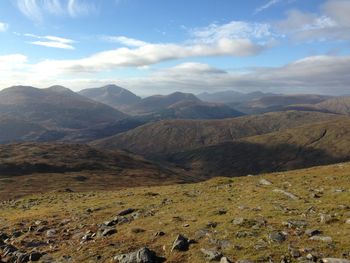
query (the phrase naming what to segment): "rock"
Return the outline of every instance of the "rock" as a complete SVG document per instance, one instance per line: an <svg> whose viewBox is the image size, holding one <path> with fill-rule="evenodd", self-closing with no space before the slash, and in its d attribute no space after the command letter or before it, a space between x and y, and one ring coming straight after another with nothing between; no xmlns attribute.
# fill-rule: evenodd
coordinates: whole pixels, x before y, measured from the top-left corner
<svg viewBox="0 0 350 263"><path fill-rule="evenodd" d="M295 195L291 193L281 189L274 189L273 192L280 193L284 195L293 200L300 200L298 199L300 198Z"/></svg>
<svg viewBox="0 0 350 263"><path fill-rule="evenodd" d="M286 239L286 235L284 233L277 231L275 231L269 234L269 238L271 241L281 243L285 241Z"/></svg>
<svg viewBox="0 0 350 263"><path fill-rule="evenodd" d="M214 214L219 215L223 215L227 213L227 210L225 209L219 209L219 210L214 213Z"/></svg>
<svg viewBox="0 0 350 263"><path fill-rule="evenodd" d="M48 231L47 229L46 236L49 238L51 238L56 236L57 232L55 229L49 229Z"/></svg>
<svg viewBox="0 0 350 263"><path fill-rule="evenodd" d="M322 236L316 235L318 236L314 236L310 237L310 240L316 241L320 241L330 243L332 242L332 238L328 236Z"/></svg>
<svg viewBox="0 0 350 263"><path fill-rule="evenodd" d="M201 229L195 232L195 238L196 240L201 239L205 237L210 235L211 231L207 229Z"/></svg>
<svg viewBox="0 0 350 263"><path fill-rule="evenodd" d="M164 236L165 234L165 232L161 231L159 231L154 234L156 237L160 236Z"/></svg>
<svg viewBox="0 0 350 263"><path fill-rule="evenodd" d="M158 262L158 257L157 257L155 252L153 251L152 251L146 247L144 247L136 251L126 254L119 255L114 257L114 260L120 263L154 263Z"/></svg>
<svg viewBox="0 0 350 263"><path fill-rule="evenodd" d="M189 247L189 240L181 234L177 236L177 237L173 243L171 251L175 250L182 251L187 251Z"/></svg>
<svg viewBox="0 0 350 263"><path fill-rule="evenodd" d="M232 220L232 223L235 225L242 226L244 224L245 220L244 218L240 217L238 218L234 218L236 219Z"/></svg>
<svg viewBox="0 0 350 263"><path fill-rule="evenodd" d="M136 209L130 208L123 210L118 213L118 216L124 216L132 213L136 211Z"/></svg>
<svg viewBox="0 0 350 263"><path fill-rule="evenodd" d="M236 261L236 263L256 263L254 261L250 260L243 259L241 260Z"/></svg>
<svg viewBox="0 0 350 263"><path fill-rule="evenodd" d="M283 224L285 225L289 228L303 228L307 226L309 224L304 220L289 220Z"/></svg>
<svg viewBox="0 0 350 263"><path fill-rule="evenodd" d="M112 226L115 226L118 222L115 220L111 220L109 221L105 221L103 224L106 226L110 226L108 227Z"/></svg>
<svg viewBox="0 0 350 263"><path fill-rule="evenodd" d="M323 258L321 261L321 262L326 263L350 263L350 260L337 258Z"/></svg>
<svg viewBox="0 0 350 263"><path fill-rule="evenodd" d="M107 228L103 230L101 234L101 236L109 236L114 234L118 232L117 231L115 228Z"/></svg>
<svg viewBox="0 0 350 263"><path fill-rule="evenodd" d="M11 254L17 251L18 251L18 249L12 245L8 244L2 247L4 257L5 256L9 255Z"/></svg>
<svg viewBox="0 0 350 263"><path fill-rule="evenodd" d="M217 246L218 248L225 249L229 248L232 245L230 240L224 239L209 239L209 242L212 244Z"/></svg>
<svg viewBox="0 0 350 263"><path fill-rule="evenodd" d="M259 182L260 186L261 185L269 186L273 184L269 181L265 179L260 179Z"/></svg>
<svg viewBox="0 0 350 263"><path fill-rule="evenodd" d="M347 219L345 223L348 224L350 224L350 218L348 219Z"/></svg>
<svg viewBox="0 0 350 263"><path fill-rule="evenodd" d="M239 231L236 233L236 237L239 238L253 237L258 235L258 233L253 231Z"/></svg>
<svg viewBox="0 0 350 263"><path fill-rule="evenodd" d="M222 253L216 250L208 249L201 248L200 251L205 255L203 256L207 259L205 260L212 261L219 261L222 257L223 256Z"/></svg>
<svg viewBox="0 0 350 263"><path fill-rule="evenodd" d="M216 228L218 224L217 222L208 222L206 226L209 228Z"/></svg>
<svg viewBox="0 0 350 263"><path fill-rule="evenodd" d="M226 257L222 257L220 261L220 263L233 263Z"/></svg>
<svg viewBox="0 0 350 263"><path fill-rule="evenodd" d="M17 230L19 231L15 231L12 233L12 237L16 238L21 236L23 233L24 232Z"/></svg>
<svg viewBox="0 0 350 263"><path fill-rule="evenodd" d="M30 259L29 260L29 255L25 253L17 251L17 252L14 253L14 256L17 258L16 263L25 263L29 261Z"/></svg>
<svg viewBox="0 0 350 263"><path fill-rule="evenodd" d="M39 261L42 256L42 253L38 252L32 252L29 256L29 260L32 261Z"/></svg>
<svg viewBox="0 0 350 263"><path fill-rule="evenodd" d="M322 231L315 229L309 229L305 231L305 234L309 236L310 237L322 234Z"/></svg>
<svg viewBox="0 0 350 263"><path fill-rule="evenodd" d="M327 224L331 223L335 220L331 215L327 214L320 214L320 222L323 224Z"/></svg>

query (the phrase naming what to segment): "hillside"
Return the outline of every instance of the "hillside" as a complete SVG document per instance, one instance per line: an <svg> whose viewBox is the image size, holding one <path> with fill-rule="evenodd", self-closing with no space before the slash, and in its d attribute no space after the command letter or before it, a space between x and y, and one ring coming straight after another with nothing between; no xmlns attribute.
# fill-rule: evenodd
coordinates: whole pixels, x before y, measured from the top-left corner
<svg viewBox="0 0 350 263"><path fill-rule="evenodd" d="M41 258L42 262L118 262L118 258L124 258L124 262L136 262L126 260L132 252L136 251L150 262L206 262L212 259L223 262L340 262L347 263L349 258L350 228L349 229L350 208L349 181L350 163L344 163L331 166L317 167L311 169L241 178L217 178L203 183L152 187L144 187L114 191L89 192L83 193L77 192L73 185L72 192L57 192L33 195L22 199L5 202L0 205L0 242L5 245L0 246L2 261L10 260L14 261L20 256ZM344 261L330 260L326 258L344 258ZM15 253L19 249L23 252Z"/></svg>
<svg viewBox="0 0 350 263"><path fill-rule="evenodd" d="M326 100L330 98L330 96L319 95L315 94L297 94L293 95L278 95L266 96L258 99L245 102L242 103L238 102L230 103L229 105L247 114L255 114L285 110L288 105L303 104L317 104Z"/></svg>
<svg viewBox="0 0 350 263"><path fill-rule="evenodd" d="M1 127L0 136L0 144L3 143L13 141L35 140L42 135L47 131L45 128L38 124L29 122L22 119L12 118L4 116L0 116L0 129Z"/></svg>
<svg viewBox="0 0 350 263"><path fill-rule="evenodd" d="M340 97L329 99L317 104L313 105L306 104L302 105L292 105L286 108L291 109L299 110L301 109L313 111L317 111L324 112L339 114L346 115L350 115L350 97L346 96L342 97Z"/></svg>
<svg viewBox="0 0 350 263"><path fill-rule="evenodd" d="M95 88L85 89L78 92L78 93L91 99L105 104L115 108L122 111L125 110L132 105L140 101L141 98L128 90L114 85L107 85L99 88Z"/></svg>
<svg viewBox="0 0 350 263"><path fill-rule="evenodd" d="M231 90L226 90L228 91L223 91L211 93L205 92L197 95L198 98L204 101L218 103L233 103L238 102L240 103L255 100L260 99L264 97L275 95L276 94L268 93L264 93L259 91L248 93L243 93Z"/></svg>
<svg viewBox="0 0 350 263"><path fill-rule="evenodd" d="M126 115L108 106L91 100L60 86L55 86L45 89L38 89L33 87L23 86L16 86L0 91L0 114L13 118L23 119L30 122L35 123L50 129L60 129L64 128L75 129L80 129L85 128L102 123L118 120L126 117Z"/></svg>
<svg viewBox="0 0 350 263"><path fill-rule="evenodd" d="M138 185L167 184L176 182L193 181L191 177L189 177L185 174L179 175L176 171L171 168L156 164L137 156L118 151L106 151L98 150L88 146L79 144L47 143L23 143L21 144L9 144L0 146L0 184L1 192L0 196L8 198L29 192L44 192L74 187L81 190L88 189L94 190L101 189L110 189Z"/></svg>
<svg viewBox="0 0 350 263"><path fill-rule="evenodd" d="M212 176L240 176L265 172L281 171L334 163L350 160L350 118L345 119L328 121L306 125L294 128L256 136L244 138L238 141L214 145L172 155L168 160L178 164L193 172L203 175Z"/></svg>
<svg viewBox="0 0 350 263"><path fill-rule="evenodd" d="M174 93L167 95L156 95L144 98L139 102L131 107L131 112L133 112L137 114L147 114L157 112L165 109L168 108L177 103L190 102L195 103L200 101L196 96L190 93L188 93L174 92Z"/></svg>
<svg viewBox="0 0 350 263"><path fill-rule="evenodd" d="M175 120L163 121L147 124L127 132L91 143L101 148L114 149L125 149L132 152L148 156L153 155L159 155L179 152L217 144L225 142L231 142L240 138L263 134L286 129L310 123L339 118L335 115L315 112L305 112L292 111L288 112L281 112L252 116L245 116L232 119L218 120Z"/></svg>

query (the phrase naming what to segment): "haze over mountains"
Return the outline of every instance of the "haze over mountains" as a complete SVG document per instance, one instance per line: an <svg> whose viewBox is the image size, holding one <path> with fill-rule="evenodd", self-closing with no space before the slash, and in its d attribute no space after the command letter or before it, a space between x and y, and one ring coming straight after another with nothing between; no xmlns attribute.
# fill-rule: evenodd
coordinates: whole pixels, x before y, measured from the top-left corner
<svg viewBox="0 0 350 263"><path fill-rule="evenodd" d="M350 105L349 97L335 97L313 94L286 95L255 92L247 94L231 91L196 95L189 93L174 92L168 95L158 95L142 98L123 88L113 85L108 85L100 88L86 89L76 93L62 86L55 86L45 89L22 86L11 87L0 92L0 143L21 142L50 142L87 143L102 150L125 150L163 163L167 166L176 165L202 176L214 176L219 175L232 176L269 171L306 167L318 164L326 164L349 159L348 152L337 148L330 154L324 145L344 143L349 130L337 129L338 125L347 124ZM306 143L318 136L317 130L327 130L324 138L311 150L305 145L298 145L297 138ZM291 158L299 151L297 161L292 162ZM320 158L312 159L318 153Z"/></svg>

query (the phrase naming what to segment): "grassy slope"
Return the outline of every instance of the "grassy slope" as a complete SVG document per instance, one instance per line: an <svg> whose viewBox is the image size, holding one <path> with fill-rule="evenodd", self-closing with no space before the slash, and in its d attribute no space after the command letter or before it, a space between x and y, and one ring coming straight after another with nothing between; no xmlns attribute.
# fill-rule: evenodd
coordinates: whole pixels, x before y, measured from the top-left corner
<svg viewBox="0 0 350 263"><path fill-rule="evenodd" d="M260 260L267 263L269 257L274 262L279 262L282 255L288 255L288 244L299 249L313 248L312 253L319 256L342 257L342 253L349 252L350 228L344 221L350 217L350 193L350 163L345 163L331 166L317 167L310 169L251 177L227 179L218 177L204 183L128 189L110 192L72 193L48 193L44 195L36 195L0 205L0 231L9 232L20 227L19 222L25 230L37 220L48 220L48 228L55 228L59 234L54 238L51 246L47 245L37 248L55 259L62 259L62 255L73 257L74 262L111 262L111 258L117 254L134 250L145 245L156 251L158 255L166 257L169 262L204 262L199 248L212 248L216 246L210 240L228 240L229 246L220 250L232 260L245 259ZM117 226L118 234L80 244L79 237L88 230L96 231L97 225L112 218L121 210L130 207L151 212L152 216L141 217L130 223ZM310 241L306 235L283 225L283 222L292 219L306 220L308 224L307 228L314 228L323 231L323 235L331 236L334 241L330 244L318 241ZM198 240L198 244L192 244L188 252L170 252L171 245L177 234L181 233L190 238L196 238L196 232L201 229L208 229L208 235ZM249 226L240 226L232 224L232 220L239 217L250 219L264 218L267 222L266 226L254 230ZM14 241L14 245L19 247L30 239L47 241L46 233L34 235L35 232L25 234ZM281 244L268 242L268 234L275 230L286 231L288 239ZM338 221L327 224L319 223L320 213L332 214ZM281 194L272 191L277 188L286 190L298 196L300 200L292 200ZM240 231L256 232L255 236L238 238L236 234ZM270 186L261 186L258 182L262 177L274 183ZM254 247L258 242L266 241L266 248L258 249ZM218 223L217 228L205 228L209 221ZM165 235L161 237L153 236L156 231L164 231ZM141 228L146 231L142 233L133 233L134 228ZM220 209L225 209L228 213L220 215L216 212ZM314 192L319 194L320 198L309 197ZM304 257L310 252L301 252ZM87 212L88 208L93 209L92 213ZM61 220L68 220L63 224Z"/></svg>
<svg viewBox="0 0 350 263"><path fill-rule="evenodd" d="M172 155L169 160L190 168L200 174L228 176L236 176L259 173L294 169L334 163L350 160L350 119L345 119L341 121L336 120L311 124L295 128L262 135L244 138L238 141L230 143L226 143L197 149Z"/></svg>
<svg viewBox="0 0 350 263"><path fill-rule="evenodd" d="M162 121L145 125L124 133L104 139L93 142L92 145L104 148L115 149L126 149L137 154L148 155L166 154L184 151L217 144L219 143L233 141L245 137L269 133L275 131L287 129L309 123L328 120L341 117L329 114L313 112L303 112L291 111L287 112L270 113L262 115L238 117L239 118L220 120L178 120Z"/></svg>
<svg viewBox="0 0 350 263"><path fill-rule="evenodd" d="M92 190L113 189L130 186L167 184L194 180L182 172L181 174L175 169L167 167L146 160L141 157L117 151L101 151L85 145L73 144L51 143L23 143L21 144L0 145L0 200L15 197L22 196L29 193L44 192L72 187L78 190Z"/></svg>

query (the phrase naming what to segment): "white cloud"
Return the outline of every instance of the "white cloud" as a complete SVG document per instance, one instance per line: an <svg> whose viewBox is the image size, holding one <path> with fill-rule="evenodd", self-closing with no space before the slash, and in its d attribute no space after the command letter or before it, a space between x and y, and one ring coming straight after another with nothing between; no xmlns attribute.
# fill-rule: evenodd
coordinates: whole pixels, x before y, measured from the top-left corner
<svg viewBox="0 0 350 263"><path fill-rule="evenodd" d="M198 44L190 45L168 44L149 44L135 48L121 48L97 53L85 58L74 60L46 60L34 65L35 70L39 72L42 70L52 75L67 74L88 73L106 71L124 67L140 67L154 64L165 61L192 57L215 56L248 56L257 54L263 50L263 46L254 45L249 39L238 39L234 40L226 39L222 39L214 44Z"/></svg>
<svg viewBox="0 0 350 263"><path fill-rule="evenodd" d="M23 14L29 18L34 21L39 22L43 20L46 14L55 15L68 15L71 17L75 17L87 15L91 13L96 12L96 7L94 1L88 0L17 0L17 5L19 9Z"/></svg>
<svg viewBox="0 0 350 263"><path fill-rule="evenodd" d="M320 7L320 13L317 14L313 13L307 13L297 10L288 11L286 19L280 21L276 24L276 28L283 33L298 41L331 40L350 40L350 18L348 14L350 13L350 1L346 0L328 0L325 4Z"/></svg>
<svg viewBox="0 0 350 263"><path fill-rule="evenodd" d="M77 75L73 77L65 75L56 75L54 79L49 71L45 71L45 67L37 68L36 65L28 64L25 56L18 54L5 56L0 56L0 87L4 88L13 85L23 84L44 87L56 84L61 84L76 90L88 87L94 87L111 83L117 84L143 95L158 93L169 93L175 90L193 92L211 91L233 89L248 92L258 90L269 92L298 93L313 93L346 94L350 93L349 85L350 81L350 56L341 57L335 56L316 56L304 58L280 67L273 67L258 68L242 71L226 71L206 64L196 63L185 63L169 68L152 71L148 69L148 75L141 77L100 79L96 74L81 76Z"/></svg>
<svg viewBox="0 0 350 263"><path fill-rule="evenodd" d="M6 32L8 29L9 25L5 23L1 22L0 23L0 32Z"/></svg>
<svg viewBox="0 0 350 263"><path fill-rule="evenodd" d="M242 21L232 21L225 24L219 25L214 23L206 27L192 29L190 32L193 37L195 42L211 43L223 38L232 39L241 39L245 38L250 39L258 39L258 40L275 37L275 34L271 30L271 26L266 23L250 23Z"/></svg>
<svg viewBox="0 0 350 263"><path fill-rule="evenodd" d="M132 47L139 47L144 46L150 44L148 43L137 39L131 38L130 38L123 36L106 36L102 38L104 39L111 42L121 43L121 44Z"/></svg>
<svg viewBox="0 0 350 263"><path fill-rule="evenodd" d="M0 56L0 70L3 71L12 71L10 70L20 69L24 67L26 62L27 62L27 57L21 54L8 54L10 55L6 55Z"/></svg>
<svg viewBox="0 0 350 263"><path fill-rule="evenodd" d="M151 94L155 90L166 93L176 90L188 91L195 92L232 89L248 92L258 90L269 92L298 93L316 93L339 94L350 94L350 76L348 73L350 69L350 56L345 57L327 56L316 56L304 58L281 67L271 68L262 68L252 69L247 72L230 71L226 72L203 64L191 63L184 64L165 70L160 70L146 77L130 79L118 80L120 85L137 90L149 91Z"/></svg>
<svg viewBox="0 0 350 263"><path fill-rule="evenodd" d="M281 0L269 0L268 2L261 6L255 9L254 15L255 14L259 13L265 10L266 9L270 8L272 6L277 4L281 2Z"/></svg>
<svg viewBox="0 0 350 263"><path fill-rule="evenodd" d="M33 38L37 39L41 39L36 41L31 41L28 43L35 45L43 46L48 47L63 49L73 49L75 48L71 45L76 41L74 41L70 39L54 36L39 36L31 34L25 34L24 36Z"/></svg>

